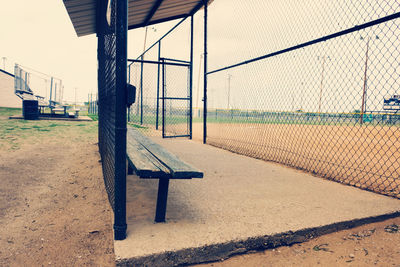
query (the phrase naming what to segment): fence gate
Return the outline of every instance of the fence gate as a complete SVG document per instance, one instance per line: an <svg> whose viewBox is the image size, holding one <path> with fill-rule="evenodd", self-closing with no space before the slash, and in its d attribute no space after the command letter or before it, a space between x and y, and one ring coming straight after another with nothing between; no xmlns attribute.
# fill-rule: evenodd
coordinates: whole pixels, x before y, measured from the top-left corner
<svg viewBox="0 0 400 267"><path fill-rule="evenodd" d="M180 137L187 137L191 138L192 134L191 128L192 120L192 113L191 111L192 107L190 81L190 62L174 59L160 58L162 67L162 134L163 138Z"/></svg>

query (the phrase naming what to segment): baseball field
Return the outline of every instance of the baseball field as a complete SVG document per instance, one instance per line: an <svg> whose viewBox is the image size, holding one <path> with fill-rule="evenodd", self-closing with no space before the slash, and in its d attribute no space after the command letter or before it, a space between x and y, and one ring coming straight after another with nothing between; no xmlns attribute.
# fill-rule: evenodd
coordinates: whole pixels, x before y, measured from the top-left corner
<svg viewBox="0 0 400 267"><path fill-rule="evenodd" d="M207 123L207 143L233 152L268 161L280 163L315 174L332 180L391 196L400 197L400 144L399 140L400 132L397 126L361 125L324 125L278 124L230 123ZM203 132L203 123L193 123L193 139L202 140ZM176 124L175 129L180 128ZM182 124L182 128L187 126Z"/></svg>

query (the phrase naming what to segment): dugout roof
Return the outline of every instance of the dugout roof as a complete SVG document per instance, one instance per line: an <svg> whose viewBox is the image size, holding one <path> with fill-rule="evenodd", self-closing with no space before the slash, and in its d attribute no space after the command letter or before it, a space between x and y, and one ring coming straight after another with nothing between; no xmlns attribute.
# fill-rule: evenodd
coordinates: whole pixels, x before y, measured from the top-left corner
<svg viewBox="0 0 400 267"><path fill-rule="evenodd" d="M204 0L128 0L128 29L133 29L159 23L190 16L197 12L204 4ZM97 8L96 4L99 0L63 0L69 16L76 32L79 37L91 34L96 33L96 12Z"/></svg>

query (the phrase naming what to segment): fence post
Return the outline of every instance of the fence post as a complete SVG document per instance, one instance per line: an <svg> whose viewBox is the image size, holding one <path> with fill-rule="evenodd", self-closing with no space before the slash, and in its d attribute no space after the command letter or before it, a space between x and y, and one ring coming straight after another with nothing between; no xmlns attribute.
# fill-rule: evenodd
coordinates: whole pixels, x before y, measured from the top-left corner
<svg viewBox="0 0 400 267"><path fill-rule="evenodd" d="M131 63L128 67L128 82L130 85L131 70ZM128 122L130 122L130 105L128 108Z"/></svg>
<svg viewBox="0 0 400 267"><path fill-rule="evenodd" d="M165 104L165 70L164 59L162 59L162 94L162 137L165 138L165 113L166 109Z"/></svg>
<svg viewBox="0 0 400 267"><path fill-rule="evenodd" d="M127 33L128 29L127 25L128 9L128 0L116 0L116 57L115 61L116 67L115 72L116 82L115 86L116 90L115 95L116 99L115 104L115 207L114 211L115 215L114 227L114 235L117 240L125 239L127 226L126 221L126 135L127 131L126 104L126 90L117 90L120 88L125 88L127 79Z"/></svg>
<svg viewBox="0 0 400 267"><path fill-rule="evenodd" d="M141 63L141 71L140 88L140 124L143 125L143 66L144 68L143 63L143 54L141 57L142 62Z"/></svg>
<svg viewBox="0 0 400 267"><path fill-rule="evenodd" d="M161 41L159 41L158 50L158 59L159 65L158 63L157 78L157 88L156 105L156 130L158 130L159 120L159 98L160 80L160 67L161 49Z"/></svg>
<svg viewBox="0 0 400 267"><path fill-rule="evenodd" d="M193 14L191 17L191 26L190 32L191 30L190 43L191 41L190 48L190 69L189 88L189 139L192 139L192 132L193 114L193 110L192 112L193 106L193 92L192 94L193 86L193 31L194 23Z"/></svg>
<svg viewBox="0 0 400 267"><path fill-rule="evenodd" d="M207 55L207 25L208 7L207 9L208 0L203 0L204 2L204 84L203 113L203 143L206 144L207 132Z"/></svg>

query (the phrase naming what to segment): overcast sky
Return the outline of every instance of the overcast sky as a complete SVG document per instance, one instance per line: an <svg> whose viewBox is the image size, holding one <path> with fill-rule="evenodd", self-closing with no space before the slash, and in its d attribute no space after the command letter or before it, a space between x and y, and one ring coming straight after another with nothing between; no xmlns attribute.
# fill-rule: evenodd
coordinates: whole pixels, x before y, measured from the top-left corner
<svg viewBox="0 0 400 267"><path fill-rule="evenodd" d="M341 38L296 52L209 76L210 106L227 107L228 76L230 79L230 106L238 108L254 108L275 109L279 106L288 109L305 107L298 99L307 99L310 104L308 109L315 110L319 99L312 99L319 95L322 72L322 58L327 57L324 76L324 100L336 110L352 110L359 106L359 99L362 91L366 44L367 38L373 38L370 44L369 77L369 90L377 89L375 107L381 107L382 93L393 94L398 89L391 80L400 74L400 66L391 52L393 47L398 47L399 40L395 34L399 27L399 21L395 21ZM242 1L236 0L218 0L211 4L209 11L209 71L268 53L354 26L358 24L400 11L400 7L395 0L380 1L346 0L305 0L299 1L285 0L271 0L267 1L253 0ZM64 99L73 101L76 87L79 101L86 101L88 93L97 92L97 38L93 35L78 38L74 30L62 0L0 0L0 68L4 67L2 57L6 57L6 70L13 73L14 62L62 79L65 88ZM179 31L163 43L163 56L187 60L189 39L188 31ZM197 98L197 89L202 87L202 75L198 71L200 55L202 51L202 11L196 17L195 29L194 84L195 105L201 105ZM128 58L135 58L143 50L144 38L144 28L128 32ZM174 21L149 27L146 46L149 46L178 21ZM341 109L331 103L333 99L341 99L345 97L354 101L343 102ZM374 80L382 70L383 63L391 67L385 67L386 79ZM257 104L262 99L269 99L275 103ZM294 105L291 99L282 104L288 97L298 101ZM357 80L350 77L357 72ZM355 90L352 96L347 90ZM369 98L375 96L370 90ZM337 94L347 92L347 96ZM203 98L200 90L199 99Z"/></svg>
<svg viewBox="0 0 400 267"><path fill-rule="evenodd" d="M64 99L71 101L75 100L75 88L77 88L77 95L78 101L86 101L88 93L97 91L97 39L95 35L91 35L83 37L77 37L62 0L0 0L0 68L3 68L3 57L6 57L5 65L7 71L14 73L14 63L29 67L39 71L62 79L64 87ZM134 57L143 49L144 29L129 32L129 57ZM157 31L149 30L147 44L154 42L156 38L163 33L163 29L167 29L176 22L172 22L158 27Z"/></svg>

